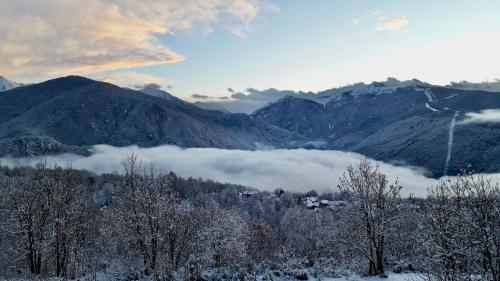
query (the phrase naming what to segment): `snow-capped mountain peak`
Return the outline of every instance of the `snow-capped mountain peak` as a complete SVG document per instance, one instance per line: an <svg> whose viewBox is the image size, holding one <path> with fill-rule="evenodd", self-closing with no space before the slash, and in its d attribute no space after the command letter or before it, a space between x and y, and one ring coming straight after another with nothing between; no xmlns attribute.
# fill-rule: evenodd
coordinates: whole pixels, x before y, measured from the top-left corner
<svg viewBox="0 0 500 281"><path fill-rule="evenodd" d="M403 81L397 80L399 79L389 77L386 81L378 82L373 82L369 84L362 83L358 83L342 87L330 89L322 92L318 93L317 102L322 103L327 103L330 101L335 101L340 99L344 93L348 92L355 97L360 95L371 94L379 95L386 94L394 93L397 89L405 87L428 86L432 86L429 84L415 79Z"/></svg>
<svg viewBox="0 0 500 281"><path fill-rule="evenodd" d="M11 81L6 78L2 76L0 76L0 92L6 91L20 86L22 84L19 84L15 82Z"/></svg>

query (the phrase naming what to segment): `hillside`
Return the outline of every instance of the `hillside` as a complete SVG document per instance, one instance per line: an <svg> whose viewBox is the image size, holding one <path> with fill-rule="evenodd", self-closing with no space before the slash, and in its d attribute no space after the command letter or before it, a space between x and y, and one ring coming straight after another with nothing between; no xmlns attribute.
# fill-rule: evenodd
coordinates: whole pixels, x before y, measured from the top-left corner
<svg viewBox="0 0 500 281"><path fill-rule="evenodd" d="M367 87L340 93L324 94L316 101L292 97L286 97L259 110L252 114L255 119L270 123L291 132L295 132L311 141L322 145L318 148L354 151L383 161L426 168L432 176L437 177L444 174L450 139L450 126L456 112L456 125L452 133L453 138L448 174L455 174L467 166L477 172L495 172L500 170L500 149L497 144L500 140L500 123L477 123L463 124L464 116L469 112L477 112L482 110L500 108L500 94L480 91L469 91L419 85L400 87L382 85L378 87Z"/></svg>
<svg viewBox="0 0 500 281"><path fill-rule="evenodd" d="M0 155L27 156L50 153L73 152L85 155L85 147L97 144L107 144L116 146L137 145L146 147L169 144L185 147L204 147L254 149L260 144L285 146L298 139L286 131L257 120L253 120L245 114L226 114L219 111L204 110L192 105L156 97L137 91L121 88L111 84L96 81L81 77L70 76L15 89L0 94Z"/></svg>

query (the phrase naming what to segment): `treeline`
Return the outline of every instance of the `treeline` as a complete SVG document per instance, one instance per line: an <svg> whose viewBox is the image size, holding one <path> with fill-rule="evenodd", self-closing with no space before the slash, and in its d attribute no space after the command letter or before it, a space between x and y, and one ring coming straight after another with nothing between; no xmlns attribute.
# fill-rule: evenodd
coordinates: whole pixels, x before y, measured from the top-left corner
<svg viewBox="0 0 500 281"><path fill-rule="evenodd" d="M129 279L152 278L159 280L253 280L257 274L271 281L282 275L304 280L311 276L337 276L343 272L356 272L360 274L386 276L388 269L395 272L414 271L431 280L500 280L500 187L484 176L467 174L444 180L430 189L427 198L401 198L399 182L389 182L373 163L363 161L347 170L340 180L339 193L320 195L321 199L334 203L330 207L309 209L302 203L306 197L318 196L314 191L304 194L291 193L283 190L260 192L242 186L195 179L184 179L139 163L134 155L125 161L123 174L96 174L71 168L51 167L43 162L32 168L0 168L0 277L51 277L96 279L98 274L111 273L116 268Z"/></svg>

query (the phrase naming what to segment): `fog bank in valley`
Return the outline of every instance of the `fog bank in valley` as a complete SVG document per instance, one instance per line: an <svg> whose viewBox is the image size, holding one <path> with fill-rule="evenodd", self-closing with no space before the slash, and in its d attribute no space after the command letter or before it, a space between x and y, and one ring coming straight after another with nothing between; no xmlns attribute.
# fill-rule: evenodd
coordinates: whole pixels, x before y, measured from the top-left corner
<svg viewBox="0 0 500 281"><path fill-rule="evenodd" d="M466 117L463 121L462 123L464 124L475 123L500 123L500 109L486 109L488 110L483 110L479 112L472 112L466 113Z"/></svg>
<svg viewBox="0 0 500 281"><path fill-rule="evenodd" d="M122 172L121 162L129 155L133 153L137 155L140 161L145 164L152 164L161 169L171 170L183 177L193 177L240 184L270 191L277 188L281 188L292 191L307 191L313 189L320 191L337 189L338 179L350 164L356 165L364 156L353 153L337 151L306 150L302 149L286 150L282 149L250 151L207 148L193 148L185 149L174 146L162 146L151 148L141 148L133 146L119 148L106 145L92 146L92 156L86 157L71 154L43 157L50 164L56 164L60 166L71 166L77 169L86 169L97 173L108 172ZM392 180L398 179L403 186L403 194L425 195L428 187L436 184L437 180L424 177L424 171L416 168L396 166L380 162L380 168ZM0 158L1 165L16 166L35 165L43 159L41 157L16 159L10 158Z"/></svg>

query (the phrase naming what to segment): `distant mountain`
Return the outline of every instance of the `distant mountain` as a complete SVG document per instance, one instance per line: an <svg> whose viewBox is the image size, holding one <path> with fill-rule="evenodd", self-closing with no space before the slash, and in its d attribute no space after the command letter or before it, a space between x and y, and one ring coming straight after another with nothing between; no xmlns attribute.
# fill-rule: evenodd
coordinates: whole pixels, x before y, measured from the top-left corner
<svg viewBox="0 0 500 281"><path fill-rule="evenodd" d="M223 107L215 103L203 103L195 102L193 104L200 108L208 110L215 110L220 111L224 113L230 114L233 113L229 111Z"/></svg>
<svg viewBox="0 0 500 281"><path fill-rule="evenodd" d="M273 101L250 115L229 113L222 110L207 110L181 100L159 89L132 90L76 76L70 76L0 92L0 155L27 156L71 152L85 155L89 153L88 147L97 144L107 144L117 146L137 145L147 147L169 144L185 147L208 147L234 149L255 149L262 145L278 148L294 148L298 147L352 151L386 162L425 168L431 176L438 177L444 174L452 175L467 167L477 172L500 172L500 123L494 117L482 118L482 122L464 122L471 113L489 109L500 109L500 93L480 91L470 91L433 86L416 80L400 81L394 79L366 84L357 84L325 91L316 94L296 92ZM262 93L253 92L252 100L262 97ZM264 95L279 96L277 89Z"/></svg>
<svg viewBox="0 0 500 281"><path fill-rule="evenodd" d="M448 85L445 86L449 88L468 90L478 90L494 92L500 92L500 80L498 79L494 79L496 80L479 83L474 83L466 81L456 82L452 82Z"/></svg>
<svg viewBox="0 0 500 281"><path fill-rule="evenodd" d="M357 152L382 161L423 167L429 171L431 176L437 177L445 174L457 174L460 169L468 167L478 172L500 172L500 123L475 123L461 124L465 114L486 109L500 109L500 93L458 90L431 86L416 82L399 85L382 83L354 86L348 91L329 90L319 94L317 100L310 100L289 96L281 99L257 111L251 115L254 119L269 123L288 131L297 133L323 149L347 150ZM452 143L449 147L450 135Z"/></svg>
<svg viewBox="0 0 500 281"><path fill-rule="evenodd" d="M263 107L284 97L289 96L313 100L321 102L321 97L330 96L336 94L341 94L347 91L355 91L364 90L371 88L378 88L382 85L389 87L398 87L414 85L430 85L415 79L406 81L400 81L394 78L387 78L387 80L382 82L373 82L369 84L359 83L331 89L319 92L318 93L275 89L259 90L251 88L247 89L245 93L239 92L235 92L230 88L231 95L223 97L214 97L203 95L193 95L191 98L198 107L209 109L224 110L228 112L239 113L245 113L250 114Z"/></svg>
<svg viewBox="0 0 500 281"><path fill-rule="evenodd" d="M139 89L139 91L145 94L156 97L164 99L173 102L186 104L186 102L182 100L159 88L155 87L148 87L148 86L142 89Z"/></svg>
<svg viewBox="0 0 500 281"><path fill-rule="evenodd" d="M194 104L202 108L220 110L236 113L245 113L250 114L259 109L286 96L289 96L313 100L320 102L328 102L331 97L351 90L353 93L375 91L383 87L388 89L393 88L411 86L436 86L416 79L403 81L389 77L386 81L374 82L367 84L362 82L336 88L333 88L315 93L311 92L306 92L274 89L260 90L250 88L243 92L235 92L231 89L231 95L222 97L214 97L203 95L194 95L190 98L194 101ZM452 82L444 87L452 89L471 90L495 92L500 92L500 80L496 79L491 81L479 83L474 83L465 81L457 82Z"/></svg>
<svg viewBox="0 0 500 281"><path fill-rule="evenodd" d="M312 93L298 92L285 90L269 89L262 91L250 88L245 92L247 93L234 92L228 97L213 97L202 95L194 95L190 98L194 99L194 104L202 108L208 109L221 110L226 112L241 113L249 114L277 100L286 96L293 96L297 97L315 99L316 95Z"/></svg>
<svg viewBox="0 0 500 281"><path fill-rule="evenodd" d="M20 86L23 84L19 84L15 82L11 81L6 78L2 76L0 76L0 92L6 91Z"/></svg>
<svg viewBox="0 0 500 281"><path fill-rule="evenodd" d="M53 79L43 83L13 89L0 94L0 155L27 156L68 152L87 154L86 147L97 144L107 144L117 146L125 146L135 144L146 147L169 144L185 147L204 147L253 149L261 145L285 147L294 145L301 137L261 121L255 120L244 114L227 114L217 111L204 110L190 104L176 101L177 99L158 97L106 83L75 76Z"/></svg>
<svg viewBox="0 0 500 281"><path fill-rule="evenodd" d="M389 77L385 81L377 82L373 82L369 84L362 83L357 83L337 88L334 88L319 92L311 99L321 103L326 103L333 99L337 99L341 98L343 94L349 92L354 96L368 94L373 94L392 93L396 89L404 87L415 86L424 86L429 87L433 85L415 79L403 81L397 80L399 79Z"/></svg>

